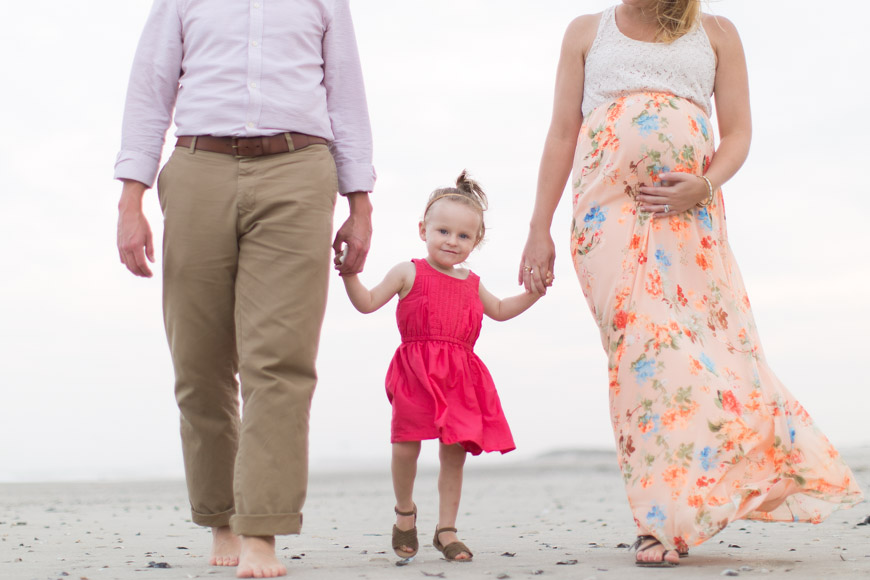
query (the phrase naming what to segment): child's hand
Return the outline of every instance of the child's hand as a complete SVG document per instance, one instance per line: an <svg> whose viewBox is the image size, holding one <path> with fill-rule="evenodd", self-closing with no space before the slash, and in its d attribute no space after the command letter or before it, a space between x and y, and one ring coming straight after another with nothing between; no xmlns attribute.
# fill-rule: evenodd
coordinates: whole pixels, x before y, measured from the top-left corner
<svg viewBox="0 0 870 580"><path fill-rule="evenodd" d="M348 247L346 243L343 243L340 248L340 250L336 252L333 262L336 270L340 270L342 265L343 265L347 256L347 249Z"/></svg>
<svg viewBox="0 0 870 580"><path fill-rule="evenodd" d="M547 272L543 279L544 284L543 288L533 283L530 288L526 288L526 293L535 296L539 298L546 295L547 289L553 285L554 280L554 276L552 272Z"/></svg>

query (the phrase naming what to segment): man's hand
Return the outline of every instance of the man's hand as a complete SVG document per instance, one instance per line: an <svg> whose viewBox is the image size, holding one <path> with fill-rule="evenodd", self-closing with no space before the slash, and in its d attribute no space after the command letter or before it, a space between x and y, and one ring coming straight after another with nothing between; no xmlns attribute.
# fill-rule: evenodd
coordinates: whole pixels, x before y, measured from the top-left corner
<svg viewBox="0 0 870 580"><path fill-rule="evenodd" d="M142 200L147 187L142 183L131 180L124 180L119 208L119 214L117 232L117 243L120 260L134 275L148 278L152 277L152 272L146 261L155 262L152 233L149 224L142 210Z"/></svg>
<svg viewBox="0 0 870 580"><path fill-rule="evenodd" d="M345 223L341 226L336 234L333 246L335 253L334 264L340 275L358 274L362 271L370 247L372 232L372 224L371 219L372 205L367 192L353 192L346 195L349 204L350 214ZM343 245L345 246L343 255L341 254Z"/></svg>

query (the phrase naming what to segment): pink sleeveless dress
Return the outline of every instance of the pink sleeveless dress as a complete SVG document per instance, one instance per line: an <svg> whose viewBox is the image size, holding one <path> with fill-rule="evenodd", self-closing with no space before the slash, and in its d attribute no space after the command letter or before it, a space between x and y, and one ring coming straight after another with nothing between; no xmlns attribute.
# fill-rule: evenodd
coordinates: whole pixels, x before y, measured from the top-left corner
<svg viewBox="0 0 870 580"><path fill-rule="evenodd" d="M386 393L392 405L391 443L438 439L445 444L458 444L474 455L495 451L506 453L516 448L490 373L473 350L481 328L483 309L479 296L479 277L471 272L466 279L457 279L436 270L424 259L415 259L416 275L412 289L398 304L396 315L402 341L391 362L386 377Z"/></svg>

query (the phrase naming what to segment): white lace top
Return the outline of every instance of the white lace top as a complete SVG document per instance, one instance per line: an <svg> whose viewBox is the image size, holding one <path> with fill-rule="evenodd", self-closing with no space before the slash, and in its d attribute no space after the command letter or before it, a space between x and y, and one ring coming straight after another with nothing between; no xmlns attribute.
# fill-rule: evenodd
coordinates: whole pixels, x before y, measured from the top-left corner
<svg viewBox="0 0 870 580"><path fill-rule="evenodd" d="M699 22L690 32L670 43L645 42L632 39L624 35L617 27L615 17L615 5L603 11L595 39L586 58L582 113L584 118L599 105L610 102L620 96L643 90L667 92L693 101L711 116L711 97L714 85L716 62L715 55L703 27Z"/></svg>

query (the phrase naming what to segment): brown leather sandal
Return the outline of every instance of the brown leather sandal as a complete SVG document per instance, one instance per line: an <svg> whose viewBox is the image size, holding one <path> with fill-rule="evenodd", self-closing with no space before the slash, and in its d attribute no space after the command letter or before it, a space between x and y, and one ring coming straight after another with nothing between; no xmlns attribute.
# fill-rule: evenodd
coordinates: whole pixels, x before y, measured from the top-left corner
<svg viewBox="0 0 870 580"><path fill-rule="evenodd" d="M411 530L402 530L394 523L392 530L392 547L396 555L402 558L410 558L416 555L419 549L419 545L416 525ZM397 507L393 508L396 514L402 516L414 516L416 524L417 509L415 504L412 512L405 512L399 511ZM411 548L413 552L408 552L400 549L402 547Z"/></svg>
<svg viewBox="0 0 870 580"><path fill-rule="evenodd" d="M439 535L443 532L457 532L457 529L453 527L436 528L436 532L433 541L433 546L441 552L447 561L465 562L469 562L473 559L473 554L467 546L463 542L455 541L445 546L439 541ZM463 553L469 554L467 559L458 560L456 557Z"/></svg>

